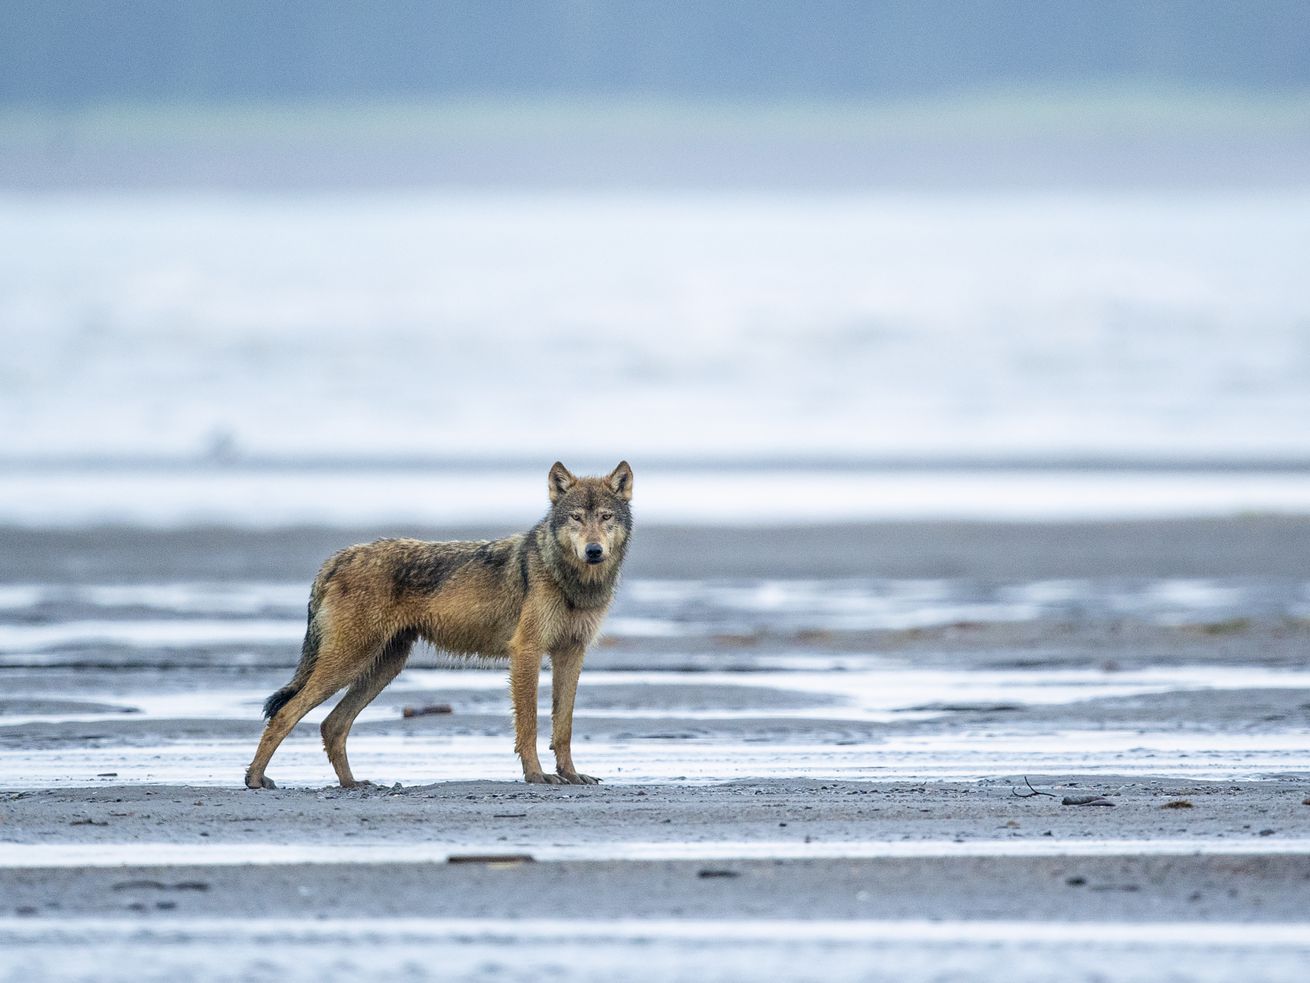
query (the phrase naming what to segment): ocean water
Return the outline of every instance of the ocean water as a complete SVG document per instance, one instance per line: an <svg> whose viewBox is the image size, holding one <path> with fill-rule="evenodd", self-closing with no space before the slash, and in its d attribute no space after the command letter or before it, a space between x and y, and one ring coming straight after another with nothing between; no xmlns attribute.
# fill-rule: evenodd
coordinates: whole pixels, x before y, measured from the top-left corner
<svg viewBox="0 0 1310 983"><path fill-rule="evenodd" d="M392 192L384 195L223 196L163 195L0 196L0 459L137 456L404 457L480 456L493 459L746 458L974 457L1096 455L1133 458L1310 456L1310 191L1265 193L929 194L745 195Z"/></svg>

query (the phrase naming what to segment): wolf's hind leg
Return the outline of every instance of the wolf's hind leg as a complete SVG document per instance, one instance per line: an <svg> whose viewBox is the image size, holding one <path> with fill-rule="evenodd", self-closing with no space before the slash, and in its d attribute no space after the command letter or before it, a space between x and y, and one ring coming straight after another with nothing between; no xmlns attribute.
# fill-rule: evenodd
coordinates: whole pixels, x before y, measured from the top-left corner
<svg viewBox="0 0 1310 983"><path fill-rule="evenodd" d="M345 695L323 722L320 728L325 750L342 786L348 788L357 784L351 771L346 752L346 740L355 719L402 670L407 660L416 636L413 632L402 632L388 642L367 672L355 680Z"/></svg>
<svg viewBox="0 0 1310 983"><path fill-rule="evenodd" d="M304 686L281 707L268 721L253 759L246 773L245 782L248 788L276 788L275 784L264 773L270 759L285 738L308 712L312 710L352 680L346 666L358 670L358 661L329 657L320 657Z"/></svg>

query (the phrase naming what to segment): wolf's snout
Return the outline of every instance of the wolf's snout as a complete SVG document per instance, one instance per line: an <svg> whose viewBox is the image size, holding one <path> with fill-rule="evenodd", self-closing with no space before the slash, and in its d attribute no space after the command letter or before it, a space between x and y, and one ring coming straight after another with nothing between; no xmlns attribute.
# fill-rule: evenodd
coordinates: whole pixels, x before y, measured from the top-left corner
<svg viewBox="0 0 1310 983"><path fill-rule="evenodd" d="M600 563L604 557L604 547L598 543L590 543L585 548L585 556L588 563Z"/></svg>

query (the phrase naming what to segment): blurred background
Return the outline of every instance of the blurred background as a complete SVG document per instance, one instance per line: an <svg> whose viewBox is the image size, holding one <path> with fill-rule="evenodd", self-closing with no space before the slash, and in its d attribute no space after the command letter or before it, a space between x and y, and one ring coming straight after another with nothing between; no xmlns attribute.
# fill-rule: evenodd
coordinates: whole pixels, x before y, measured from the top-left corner
<svg viewBox="0 0 1310 983"><path fill-rule="evenodd" d="M643 517L669 521L1152 515L1310 509L1310 52L1310 8L1301 2L934 0L747 2L136 2L10 0L0 7L0 519L21 525L520 521L544 506L544 470L558 457L580 472L634 462Z"/></svg>

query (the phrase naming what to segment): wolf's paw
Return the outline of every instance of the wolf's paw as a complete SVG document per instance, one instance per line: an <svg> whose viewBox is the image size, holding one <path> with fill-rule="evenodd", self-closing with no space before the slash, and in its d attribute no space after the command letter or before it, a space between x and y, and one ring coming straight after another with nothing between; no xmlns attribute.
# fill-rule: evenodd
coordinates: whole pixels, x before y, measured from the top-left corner
<svg viewBox="0 0 1310 983"><path fill-rule="evenodd" d="M534 784L565 784L565 779L558 775L541 772L530 772L525 774L525 781Z"/></svg>
<svg viewBox="0 0 1310 983"><path fill-rule="evenodd" d="M565 783L577 785L592 785L599 784L600 780L591 776L571 771L558 771L558 775Z"/></svg>
<svg viewBox="0 0 1310 983"><path fill-rule="evenodd" d="M248 772L245 777L245 783L247 788L254 789L276 789L277 787L274 781L270 778L266 776L262 776L257 780L253 779L252 775Z"/></svg>

